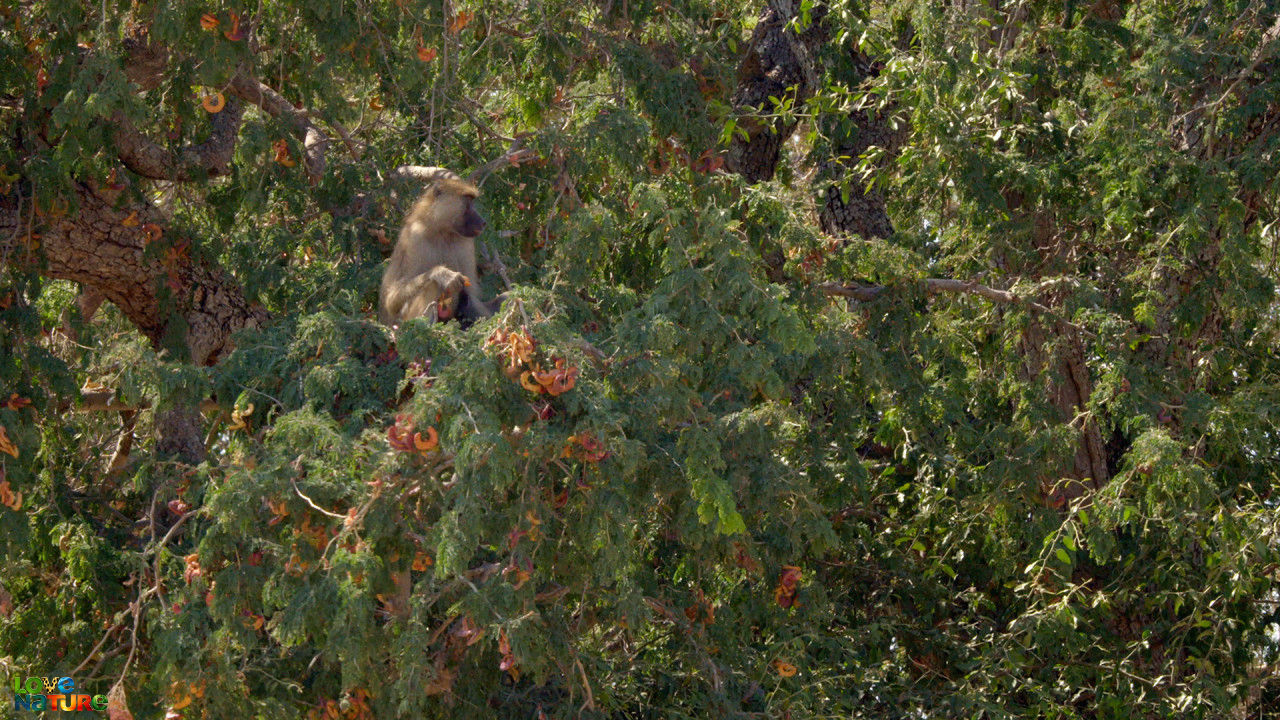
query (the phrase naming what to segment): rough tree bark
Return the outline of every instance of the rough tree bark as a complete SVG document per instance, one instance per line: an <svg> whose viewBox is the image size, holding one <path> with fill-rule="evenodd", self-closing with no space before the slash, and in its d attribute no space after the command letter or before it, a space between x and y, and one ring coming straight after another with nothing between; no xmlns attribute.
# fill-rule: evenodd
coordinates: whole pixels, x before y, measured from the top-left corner
<svg viewBox="0 0 1280 720"><path fill-rule="evenodd" d="M816 89L816 73L810 59L827 38L821 20L827 12L824 5L812 10L813 23L797 36L788 25L795 16L796 3L785 0L774 0L764 9L738 67L738 84L730 102L740 110L762 113L765 117L746 116L739 124L746 136L734 135L727 154L725 167L752 182L771 180L775 173L782 145L793 133L798 121L769 115L775 112L770 98L792 98L794 108L800 108Z"/></svg>
<svg viewBox="0 0 1280 720"><path fill-rule="evenodd" d="M118 207L84 184L77 186L74 212L38 218L33 235L27 232L27 224L17 217L17 199L10 197L0 207L0 237L34 237L40 243L49 277L76 281L92 293L111 301L158 348L174 331L173 321L181 321L191 361L198 364L213 364L230 349L230 335L239 329L258 325L267 317L263 310L249 305L232 277L210 263L193 260L187 252L188 240L164 237L166 220L157 209L143 204L128 204Z"/></svg>
<svg viewBox="0 0 1280 720"><path fill-rule="evenodd" d="M799 110L817 88L821 75L818 54L830 37L823 24L829 10L820 2L810 10L811 25L797 35L789 24L799 11L799 3L792 0L770 0L760 17L738 68L738 84L731 101L738 110L763 113L763 117L748 116L740 123L746 134L733 137L727 156L726 168L753 182L769 180L775 175L782 145L795 131L798 120L774 116L771 97L793 99L793 107ZM884 114L871 109L858 109L841 122L826 118L820 120L826 133L833 137L834 152L819 162L819 224L825 232L839 236L889 237L894 231L880 191L868 191L867 184L852 170L862 156L873 147L882 147L891 155L900 145L905 133L893 129ZM840 79L852 88L875 76L879 66L871 59L860 54L850 58L854 76Z"/></svg>
<svg viewBox="0 0 1280 720"><path fill-rule="evenodd" d="M881 148L886 152L880 163L890 162L905 138L905 130L892 128L889 117L875 109L866 108L852 111L842 127L829 129L828 134L834 136L835 154L819 162L818 182L823 186L823 201L819 209L819 222L825 232L842 237L853 236L888 238L895 230L886 209L885 199L880 190L870 190L855 168L861 157L874 147ZM866 55L858 54L852 59L857 75L849 80L850 86L855 87L876 76L879 70L878 64Z"/></svg>

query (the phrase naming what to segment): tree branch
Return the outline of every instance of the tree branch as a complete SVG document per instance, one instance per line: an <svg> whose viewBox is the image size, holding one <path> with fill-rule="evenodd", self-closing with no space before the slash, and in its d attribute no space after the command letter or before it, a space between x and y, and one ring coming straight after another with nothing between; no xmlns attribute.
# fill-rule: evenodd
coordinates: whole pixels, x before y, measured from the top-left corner
<svg viewBox="0 0 1280 720"><path fill-rule="evenodd" d="M388 180L418 180L426 184L441 179L448 179L457 180L462 178L457 173L441 167L431 166L402 165L389 173Z"/></svg>
<svg viewBox="0 0 1280 720"><path fill-rule="evenodd" d="M1091 337L1097 337L1093 332L1060 316L1052 309L1038 302L1021 297L1010 291L996 289L973 281L936 278L922 280L926 294L932 295L946 292L971 294L980 296L999 303L1020 305L1049 318L1059 325ZM882 285L873 286L827 282L818 286L827 295L853 298L864 302L874 300L890 288Z"/></svg>
<svg viewBox="0 0 1280 720"><path fill-rule="evenodd" d="M472 172L469 178L470 182L478 186L482 185L487 176L495 171L511 165L517 166L522 162L535 158L538 154L531 149L521 147L523 143L522 139L517 138L511 144L508 150L501 156L487 162Z"/></svg>
<svg viewBox="0 0 1280 720"><path fill-rule="evenodd" d="M229 98L223 110L213 115L211 135L205 142L182 149L175 155L144 135L121 113L114 118L115 131L113 135L118 156L125 166L137 174L151 179L187 182L199 180L202 176L215 177L229 174L244 109L243 105L237 98Z"/></svg>
<svg viewBox="0 0 1280 720"><path fill-rule="evenodd" d="M479 186L488 175L507 166L516 165L536 157L536 151L522 147L522 139L516 139L504 154L485 163L472 172L466 180ZM405 180L412 179L427 183L440 179L463 179L457 173L441 167L431 166L403 165L398 167L389 174L389 180Z"/></svg>
<svg viewBox="0 0 1280 720"><path fill-rule="evenodd" d="M249 304L234 279L214 265L191 256L184 238L162 238L169 223L160 211L145 202L116 207L82 183L74 188L76 211L60 217L45 216L36 228L25 228L12 199L0 200L0 237L36 230L46 262L47 276L76 281L101 291L157 348L162 345L173 320L178 319L186 325L186 341L191 360L198 365L211 364L231 348L230 335L244 327L261 325L267 313ZM147 252L148 244L162 242L165 252ZM0 251L11 248L9 242L0 240Z"/></svg>
<svg viewBox="0 0 1280 720"><path fill-rule="evenodd" d="M295 107L281 95L255 78L241 72L235 75L230 82L229 89L235 95L257 106L265 112L292 125L295 133L303 139L305 151L304 167L309 177L316 181L323 173L325 168L325 155L330 139L312 122L308 113Z"/></svg>

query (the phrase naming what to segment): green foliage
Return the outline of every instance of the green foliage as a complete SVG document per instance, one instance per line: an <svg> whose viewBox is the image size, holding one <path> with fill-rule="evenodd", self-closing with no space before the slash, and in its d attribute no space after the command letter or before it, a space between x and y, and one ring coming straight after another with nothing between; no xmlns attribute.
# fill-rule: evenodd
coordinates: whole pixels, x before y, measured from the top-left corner
<svg viewBox="0 0 1280 720"><path fill-rule="evenodd" d="M90 693L125 687L133 716L234 718L1223 717L1266 710L1280 692L1260 671L1278 662L1280 547L1280 310L1277 306L1275 59L1243 75L1276 15L1275 3L1096 7L1019 4L1009 11L926 2L830 5L820 87L791 108L805 138L784 144L782 180L754 185L702 165L751 120L729 115L732 87L759 8L719 0L613 3L266 2L97 4L55 0L0 5L0 198L21 190L74 214L77 183L110 184L121 117L171 149L208 139L212 117L198 100L249 70L334 137L318 180L276 158L280 140L297 161L305 149L289 121L249 107L227 177L166 185L133 176L119 203L155 202L192 241L191 256L222 267L271 319L212 367L198 367L148 342L111 306L81 323L70 285L41 278L41 258L6 238L0 268L0 424L13 451L0 454L0 488L23 496L0 507L0 665L7 676L70 675ZM383 182L402 163L470 170L505 152L515 136L537 157L488 176L480 202L493 230L482 237L513 285L489 262L481 294L509 293L498 314L469 328L411 320L393 333L374 320L378 277L414 188ZM904 129L903 147L854 159L887 197L896 232L890 239L825 237L812 220L811 162L849 138L855 106L883 113ZM188 465L159 447L174 411L203 406L204 461ZM127 72L137 30L174 51L157 86L143 91ZM926 290L928 277L975 279L1038 305ZM1075 465L1092 427L1107 477L1082 489ZM883 284L875 299L829 297L822 282ZM99 386L117 391L111 411L76 410L79 396ZM857 52L877 58L878 76L850 82ZM119 442L137 435L127 463L111 467ZM233 11L254 40L232 39ZM1085 393L1064 415L1064 387Z"/></svg>

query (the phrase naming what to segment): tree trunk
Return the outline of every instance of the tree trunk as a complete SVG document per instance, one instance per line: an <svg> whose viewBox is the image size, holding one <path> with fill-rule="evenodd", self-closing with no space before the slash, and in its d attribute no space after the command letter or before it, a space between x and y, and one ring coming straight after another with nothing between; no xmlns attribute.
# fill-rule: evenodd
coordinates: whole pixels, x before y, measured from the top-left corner
<svg viewBox="0 0 1280 720"><path fill-rule="evenodd" d="M828 133L835 136L835 154L819 164L819 179L824 185L823 202L819 210L819 221L823 230L833 235L888 238L894 230L885 206L885 200L880 190L870 190L855 169L859 159L873 147L883 148L887 154L882 163L891 159L905 138L904 130L893 130L886 115L873 109L859 109L848 115L842 128L834 128ZM848 81L852 88L877 75L878 66L870 59L861 54L853 59L858 75Z"/></svg>
<svg viewBox="0 0 1280 720"><path fill-rule="evenodd" d="M827 37L821 22L826 13L826 6L819 5L812 10L813 23L797 36L788 26L794 11L786 2L771 2L762 13L738 68L738 85L732 97L734 108L770 116L776 111L770 97L791 100L791 107L798 111L813 93L816 73L810 60ZM725 160L727 168L752 182L769 181L775 173L782 145L796 129L797 121L774 117L744 117L739 126L746 135L734 134Z"/></svg>

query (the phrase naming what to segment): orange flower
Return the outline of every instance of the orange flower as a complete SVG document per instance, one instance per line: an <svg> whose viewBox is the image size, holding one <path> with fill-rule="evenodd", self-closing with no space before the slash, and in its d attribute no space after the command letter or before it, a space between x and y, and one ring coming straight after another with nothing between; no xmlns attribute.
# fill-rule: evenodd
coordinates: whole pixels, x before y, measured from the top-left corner
<svg viewBox="0 0 1280 720"><path fill-rule="evenodd" d="M143 226L144 240L144 244L149 244L158 240L162 237L163 232L160 226L155 223L148 223Z"/></svg>
<svg viewBox="0 0 1280 720"><path fill-rule="evenodd" d="M554 396L557 396L572 389L575 385L579 372L578 368L574 367L558 370L552 381L547 387L548 393Z"/></svg>
<svg viewBox="0 0 1280 720"><path fill-rule="evenodd" d="M392 448L398 450L405 452L413 452L415 449L412 442L412 437L413 427L406 414L396 415L396 422L388 428L387 433L388 441Z"/></svg>
<svg viewBox="0 0 1280 720"><path fill-rule="evenodd" d="M427 427L425 436L420 432L415 432L413 423L409 415L401 413L396 416L396 422L388 428L387 435L388 441L392 448L403 452L427 454L438 447L438 432L432 427Z"/></svg>
<svg viewBox="0 0 1280 720"><path fill-rule="evenodd" d="M201 16L200 22L202 29L209 31L216 31L220 24L218 19L214 14L206 13Z"/></svg>
<svg viewBox="0 0 1280 720"><path fill-rule="evenodd" d="M512 582L513 589L519 589L531 578L532 566L530 561L526 559L522 565L517 565L513 558L510 563L503 570L503 576Z"/></svg>
<svg viewBox="0 0 1280 720"><path fill-rule="evenodd" d="M15 458L19 458L19 451L16 445L10 439L7 434L7 429L2 425L0 425L0 451L8 454Z"/></svg>
<svg viewBox="0 0 1280 720"><path fill-rule="evenodd" d="M520 383L522 387L535 393L539 393L543 392L543 387L535 381L534 372L528 371L524 371L520 376Z"/></svg>
<svg viewBox="0 0 1280 720"><path fill-rule="evenodd" d="M432 427L427 427L427 437L423 438L421 433L414 433L413 438L415 449L423 453L428 452L438 447L438 432Z"/></svg>
<svg viewBox="0 0 1280 720"><path fill-rule="evenodd" d="M781 660L775 660L773 664L776 671L780 677L787 678L794 676L797 672L797 668L796 666Z"/></svg>
<svg viewBox="0 0 1280 720"><path fill-rule="evenodd" d="M456 14L449 24L447 29L450 34L456 34L468 25L474 16L474 12L470 11L461 11Z"/></svg>
<svg viewBox="0 0 1280 720"><path fill-rule="evenodd" d="M791 590L795 590L802 578L800 568L793 566L783 566L779 581L779 585Z"/></svg>
<svg viewBox="0 0 1280 720"><path fill-rule="evenodd" d="M184 558L186 565L184 573L184 580L188 585L194 580L202 576L202 570L198 558L198 554L193 553L188 555Z"/></svg>
<svg viewBox="0 0 1280 720"><path fill-rule="evenodd" d="M287 141L283 139L279 139L273 143L274 161L286 167L295 167L296 161L292 159Z"/></svg>
<svg viewBox="0 0 1280 720"><path fill-rule="evenodd" d="M15 492L11 489L7 480L0 480L0 503L8 507L14 511L20 510L23 500L23 493L20 491Z"/></svg>
<svg viewBox="0 0 1280 720"><path fill-rule="evenodd" d="M244 38L245 34L240 25L240 17L235 11L231 11L230 14L232 24L231 28L223 33L228 40L234 41L238 41Z"/></svg>
<svg viewBox="0 0 1280 720"><path fill-rule="evenodd" d="M254 410L254 403L248 403L244 409L234 409L232 413L232 424L227 428L231 431L246 429L247 425L244 419L252 414Z"/></svg>
<svg viewBox="0 0 1280 720"><path fill-rule="evenodd" d="M437 56L437 50L434 48L428 48L420 45L417 49L417 56L420 61L425 62L432 62Z"/></svg>
<svg viewBox="0 0 1280 720"><path fill-rule="evenodd" d="M783 566L774 595L775 602L784 609L788 609L797 605L798 588L801 580L801 572L799 568L794 566Z"/></svg>
<svg viewBox="0 0 1280 720"><path fill-rule="evenodd" d="M204 95L201 102L202 107L211 114L215 114L221 111L226 106L226 99L224 95L218 91L214 93Z"/></svg>
<svg viewBox="0 0 1280 720"><path fill-rule="evenodd" d="M520 673L505 632L501 632L499 636L498 650L502 656L499 665L499 669L508 673L514 681L519 679Z"/></svg>
<svg viewBox="0 0 1280 720"><path fill-rule="evenodd" d="M472 620L465 616L456 622L451 633L454 637L464 640L467 646L471 646L478 642L484 635L484 630L478 628Z"/></svg>

